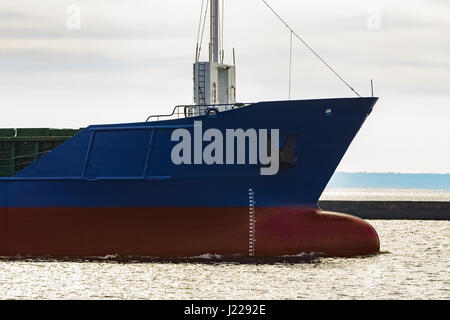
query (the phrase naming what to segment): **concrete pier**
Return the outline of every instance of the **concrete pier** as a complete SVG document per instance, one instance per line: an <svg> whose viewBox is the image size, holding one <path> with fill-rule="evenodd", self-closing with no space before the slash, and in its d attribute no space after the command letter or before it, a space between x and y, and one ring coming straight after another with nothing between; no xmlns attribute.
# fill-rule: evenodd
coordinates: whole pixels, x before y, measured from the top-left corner
<svg viewBox="0 0 450 320"><path fill-rule="evenodd" d="M364 219L383 220L450 220L450 202L426 202L404 201L319 201L319 207L325 211L329 211L350 214Z"/></svg>

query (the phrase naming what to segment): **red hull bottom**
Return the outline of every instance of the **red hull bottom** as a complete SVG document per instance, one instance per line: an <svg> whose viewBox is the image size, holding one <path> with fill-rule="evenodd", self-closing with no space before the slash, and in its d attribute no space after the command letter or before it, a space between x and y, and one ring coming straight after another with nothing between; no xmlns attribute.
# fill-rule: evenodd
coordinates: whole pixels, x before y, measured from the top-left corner
<svg viewBox="0 0 450 320"><path fill-rule="evenodd" d="M254 214L256 224L252 225L252 215L247 207L229 208L201 208L152 207L150 208L0 208L0 257L23 256L64 258L75 258L114 255L122 257L132 256L170 258L193 257L205 254L215 254L225 256L236 256L275 257L305 253L321 253L327 256L347 257L377 253L380 247L379 239L375 230L366 222L353 216L331 213L320 213L316 209L294 208L256 208Z"/></svg>

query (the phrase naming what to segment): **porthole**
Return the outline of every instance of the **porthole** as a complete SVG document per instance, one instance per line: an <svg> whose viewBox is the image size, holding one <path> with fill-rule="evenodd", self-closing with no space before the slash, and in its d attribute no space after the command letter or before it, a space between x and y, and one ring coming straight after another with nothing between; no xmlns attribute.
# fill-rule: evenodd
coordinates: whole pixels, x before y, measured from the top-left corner
<svg viewBox="0 0 450 320"><path fill-rule="evenodd" d="M206 111L206 115L210 118L215 118L217 117L219 112L217 108L208 108Z"/></svg>

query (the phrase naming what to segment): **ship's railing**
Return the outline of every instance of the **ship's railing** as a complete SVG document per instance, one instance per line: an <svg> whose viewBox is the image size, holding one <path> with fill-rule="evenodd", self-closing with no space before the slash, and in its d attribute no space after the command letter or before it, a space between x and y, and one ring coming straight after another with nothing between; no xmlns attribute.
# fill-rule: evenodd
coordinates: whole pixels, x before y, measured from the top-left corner
<svg viewBox="0 0 450 320"><path fill-rule="evenodd" d="M186 118L205 115L210 111L221 112L235 109L244 107L250 105L243 103L236 103L234 104L227 104L205 105L181 105L175 106L171 114L163 115L152 115L147 118L146 122L157 121L164 119L164 120Z"/></svg>

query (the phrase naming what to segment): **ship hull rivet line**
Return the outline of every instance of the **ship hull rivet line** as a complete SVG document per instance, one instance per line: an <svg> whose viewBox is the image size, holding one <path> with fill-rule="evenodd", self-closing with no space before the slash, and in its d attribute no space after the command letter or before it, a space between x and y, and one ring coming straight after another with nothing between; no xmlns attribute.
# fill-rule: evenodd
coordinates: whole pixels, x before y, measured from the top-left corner
<svg viewBox="0 0 450 320"><path fill-rule="evenodd" d="M254 257L255 255L256 230L255 208L255 195L254 190L250 188L249 191L249 246L248 251L249 253L249 257Z"/></svg>

